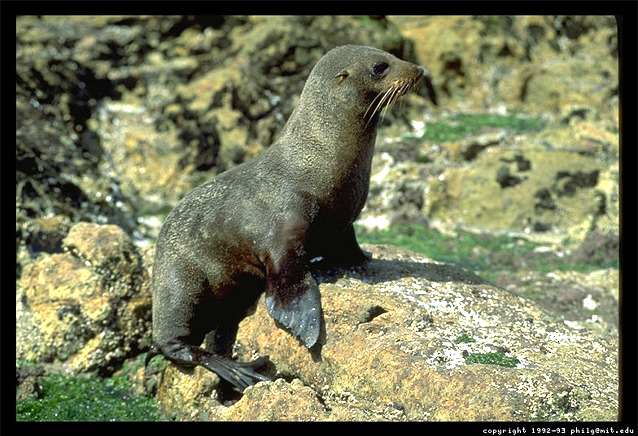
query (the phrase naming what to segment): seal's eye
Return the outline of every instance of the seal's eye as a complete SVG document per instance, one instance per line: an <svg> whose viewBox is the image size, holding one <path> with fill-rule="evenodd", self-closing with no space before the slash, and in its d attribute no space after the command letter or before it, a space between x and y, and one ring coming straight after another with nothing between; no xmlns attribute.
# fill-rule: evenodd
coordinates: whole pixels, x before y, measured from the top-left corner
<svg viewBox="0 0 638 436"><path fill-rule="evenodd" d="M372 73L373 77L378 78L379 78L384 75L387 71L389 67L389 65L385 62L379 62L372 67Z"/></svg>

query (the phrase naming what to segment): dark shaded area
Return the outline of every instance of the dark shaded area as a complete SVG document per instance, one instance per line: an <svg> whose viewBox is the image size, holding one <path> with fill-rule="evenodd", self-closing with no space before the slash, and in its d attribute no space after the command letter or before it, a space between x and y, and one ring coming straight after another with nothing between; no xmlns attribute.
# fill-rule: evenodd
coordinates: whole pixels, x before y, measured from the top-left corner
<svg viewBox="0 0 638 436"><path fill-rule="evenodd" d="M362 322L360 323L366 323L370 322L380 315L388 312L387 310L380 306L376 305L370 308L369 308Z"/></svg>
<svg viewBox="0 0 638 436"><path fill-rule="evenodd" d="M588 233L585 239L577 249L570 255L570 259L575 262L581 262L597 264L603 264L607 263L611 260L618 260L620 247L620 239L618 234L602 233L599 231L593 231Z"/></svg>
<svg viewBox="0 0 638 436"><path fill-rule="evenodd" d="M375 284L398 280L404 277L417 277L436 282L460 282L466 284L486 284L482 278L458 266L450 264L443 264L423 263L401 260L372 259L364 265L347 269L323 266L321 262L312 263L313 275L319 283L333 283L346 275L359 278L367 283Z"/></svg>
<svg viewBox="0 0 638 436"><path fill-rule="evenodd" d="M558 194L560 196L566 195L567 196L573 196L579 188L591 188L596 186L598 182L599 170L595 170L590 172L586 172L576 171L572 172L566 171L559 171L556 175L554 189Z"/></svg>
<svg viewBox="0 0 638 436"><path fill-rule="evenodd" d="M526 179L521 177L511 174L509 166L502 165L497 172L496 179L497 183L502 187L500 188L506 188L516 186Z"/></svg>

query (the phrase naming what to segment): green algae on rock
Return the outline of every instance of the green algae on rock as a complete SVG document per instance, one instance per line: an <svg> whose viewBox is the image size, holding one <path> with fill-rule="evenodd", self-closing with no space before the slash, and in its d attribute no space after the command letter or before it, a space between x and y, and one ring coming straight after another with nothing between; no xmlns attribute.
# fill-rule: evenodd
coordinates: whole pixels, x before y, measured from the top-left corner
<svg viewBox="0 0 638 436"><path fill-rule="evenodd" d="M18 401L16 405L16 421L156 421L162 418L158 411L157 406L152 399L135 395L130 392L130 385L124 378L116 377L109 379L102 379L92 376L67 376L59 374L52 374L42 378L42 390L39 399L26 399Z"/></svg>

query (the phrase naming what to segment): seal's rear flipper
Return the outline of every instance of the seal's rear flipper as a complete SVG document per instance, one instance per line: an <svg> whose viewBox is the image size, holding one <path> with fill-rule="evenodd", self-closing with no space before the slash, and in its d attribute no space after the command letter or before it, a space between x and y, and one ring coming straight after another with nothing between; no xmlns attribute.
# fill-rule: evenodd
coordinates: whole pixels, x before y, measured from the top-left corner
<svg viewBox="0 0 638 436"><path fill-rule="evenodd" d="M215 373L221 378L228 382L241 392L247 387L261 381L270 381L270 378L257 372L256 369L263 367L269 361L267 357L261 357L251 362L237 362L202 349L196 346L185 343L182 339L175 338L158 347L165 357L175 364L188 367L192 367L196 365L200 365Z"/></svg>
<svg viewBox="0 0 638 436"><path fill-rule="evenodd" d="M267 358L261 357L251 362L237 362L217 355L209 354L203 358L202 365L216 374L221 378L228 382L241 392L249 386L255 384L260 381L270 381L270 378L255 371L255 369L262 367L268 362Z"/></svg>
<svg viewBox="0 0 638 436"><path fill-rule="evenodd" d="M321 324L323 319L321 305L319 289L317 284L310 274L306 274L303 283L303 292L296 296L287 298L284 302L276 295L270 292L267 295L265 300L268 311L272 318L279 322L295 336L301 340L307 348L311 348L317 343L321 329Z"/></svg>

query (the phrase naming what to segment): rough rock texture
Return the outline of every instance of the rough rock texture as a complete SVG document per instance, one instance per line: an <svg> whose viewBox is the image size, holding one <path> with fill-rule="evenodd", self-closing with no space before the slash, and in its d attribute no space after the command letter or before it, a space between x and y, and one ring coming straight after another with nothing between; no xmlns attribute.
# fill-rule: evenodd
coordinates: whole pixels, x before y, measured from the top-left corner
<svg viewBox="0 0 638 436"><path fill-rule="evenodd" d="M45 373L44 367L37 365L27 365L16 363L16 401L22 401L28 399L38 398L42 392L42 377Z"/></svg>
<svg viewBox="0 0 638 436"><path fill-rule="evenodd" d="M444 231L451 231L458 227L491 232L513 231L552 240L573 248L599 233L618 240L619 228L618 132L614 131L613 122L572 120L568 123L553 123L528 131L485 127L458 140L433 140L413 130L397 137L386 137L378 144L373 163L370 194L359 223L369 228L383 228L408 222L427 222Z"/></svg>
<svg viewBox="0 0 638 436"><path fill-rule="evenodd" d="M236 350L241 361L257 355L269 355L279 375L287 380L300 379L290 384L281 381L261 383L252 388L236 403L224 406L214 391L218 381L217 377L200 368L188 376L169 365L160 386L159 399L165 408L185 419L372 420L615 420L618 412L617 385L617 338L613 335L593 335L590 331L570 328L558 318L529 302L506 291L483 283L477 277L448 265L438 264L410 253L385 247L367 246L375 258L367 267L357 270L320 272L322 299L328 339L321 351L321 359L315 358L294 338L274 325L263 304L259 304L256 313L241 323ZM508 367L491 364L470 364L473 360L489 357ZM264 411L263 402L274 402L271 411ZM300 404L292 410L284 403L291 400Z"/></svg>
<svg viewBox="0 0 638 436"><path fill-rule="evenodd" d="M593 116L599 116L601 112L617 111L618 66L617 61L617 32L615 20L612 16L548 16L492 17L449 16L419 17L397 16L389 18L399 26L404 37L414 40L417 59L431 69L442 107L453 111L482 110L504 104L513 109L521 109L529 113L553 112L560 115L567 115L575 109L581 109Z"/></svg>
<svg viewBox="0 0 638 436"><path fill-rule="evenodd" d="M569 327L575 329L587 328L596 332L608 332L617 336L619 316L619 269L603 269L588 273L572 271L558 271L547 273L543 273L532 271L523 271L515 273L502 274L496 281L498 285L537 304L545 310L558 316Z"/></svg>
<svg viewBox="0 0 638 436"><path fill-rule="evenodd" d="M78 223L72 227L62 243L65 253L53 254L42 254L26 266L18 283L16 298L16 359L40 362L63 362L66 370L74 372L97 371L108 374L126 357L148 346L150 335L150 317L151 297L147 271L140 255L128 236L118 226Z"/></svg>
<svg viewBox="0 0 638 436"><path fill-rule="evenodd" d="M174 130L160 132L156 130L157 117L141 103L106 102L99 110L99 130L104 148L110 158L102 160L100 164L105 173L113 173L121 183L123 194L128 197L140 199L135 208L140 215L149 215L166 212L167 206L176 204L192 187L191 174L193 170L192 165L183 166L184 149Z"/></svg>
<svg viewBox="0 0 638 436"><path fill-rule="evenodd" d="M601 167L595 159L564 151L547 152L533 149L519 150L490 149L481 154L471 166L451 168L427 183L424 208L426 215L433 220L454 220L455 225L464 224L470 227L478 227L490 230L511 230L544 232L549 231L558 232L581 223L601 212L596 188Z"/></svg>
<svg viewBox="0 0 638 436"><path fill-rule="evenodd" d="M416 223L424 221L422 210L423 206L423 194L424 186L423 182L426 178L427 168L423 165L408 161L396 162L392 155L386 152L380 152L374 158L368 200L359 220L358 223L370 229L375 228L384 229L393 224Z"/></svg>

